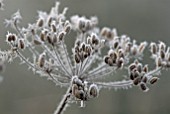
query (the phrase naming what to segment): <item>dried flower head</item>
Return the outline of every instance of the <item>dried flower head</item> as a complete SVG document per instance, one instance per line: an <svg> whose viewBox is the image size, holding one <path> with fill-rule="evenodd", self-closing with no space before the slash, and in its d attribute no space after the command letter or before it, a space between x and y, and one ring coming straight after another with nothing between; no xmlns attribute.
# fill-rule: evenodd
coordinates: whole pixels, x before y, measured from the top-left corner
<svg viewBox="0 0 170 114"><path fill-rule="evenodd" d="M139 87L142 91L146 92L150 89L148 85L153 84L158 81L158 77L163 69L170 69L170 47L166 46L163 42L156 43L152 42L149 44L151 56L155 63L155 67L153 69L147 68L150 66L142 63L144 52L148 47L148 42L144 41L140 43L126 35L118 35L116 28L103 27L101 30L97 25L98 23L98 17L89 17L74 15L67 19L65 16L67 9L65 7L61 13L58 11L60 2L56 2L55 7L52 7L50 13L38 11L38 18L36 22L32 24L28 24L28 27L25 28L18 25L22 19L19 11L13 14L9 20L5 20L5 23L15 29L17 33L12 33L8 32L6 36L6 42L10 45L10 49L7 51L0 51L0 60L6 61L10 61L10 62L16 58L20 59L22 63L27 65L33 72L46 77L58 86L69 88L57 108L54 114L62 114L68 103L73 103L70 101L80 101L81 107L84 107L86 102L99 96L100 89L106 88L121 89L127 89L133 87ZM127 70L127 78L120 81L109 80L109 82L104 80L106 76L112 76L117 71ZM66 40L71 32L76 33L75 39L73 38L69 40L75 40L74 45L71 50L67 46ZM33 56L29 56L22 52L26 50ZM0 62L0 70L4 68ZM2 0L0 2L0 9L2 5ZM68 54L69 50L73 52Z"/></svg>

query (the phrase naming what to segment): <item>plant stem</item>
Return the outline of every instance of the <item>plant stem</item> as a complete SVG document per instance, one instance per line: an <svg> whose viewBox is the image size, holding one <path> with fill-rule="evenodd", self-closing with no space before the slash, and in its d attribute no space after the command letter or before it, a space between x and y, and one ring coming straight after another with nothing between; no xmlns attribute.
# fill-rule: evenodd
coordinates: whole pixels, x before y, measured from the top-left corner
<svg viewBox="0 0 170 114"><path fill-rule="evenodd" d="M66 94L64 96L60 102L60 103L54 113L55 114L62 114L67 107L67 103L69 102L67 102L70 97L71 93L71 85L67 90Z"/></svg>

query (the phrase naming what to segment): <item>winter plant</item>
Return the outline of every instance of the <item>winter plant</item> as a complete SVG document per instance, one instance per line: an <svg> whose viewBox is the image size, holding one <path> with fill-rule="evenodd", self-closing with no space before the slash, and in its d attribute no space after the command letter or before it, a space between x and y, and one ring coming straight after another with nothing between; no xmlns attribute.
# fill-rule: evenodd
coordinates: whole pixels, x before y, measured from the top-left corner
<svg viewBox="0 0 170 114"><path fill-rule="evenodd" d="M43 77L47 77L47 79L53 81L55 85L68 88L65 94L54 113L55 114L62 114L68 105L75 102L80 102L81 107L85 107L85 102L90 100L99 96L99 91L104 88L115 89L127 89L133 87L139 87L144 92L148 92L150 84L155 84L158 80L162 70L170 69L170 48L160 41L157 43L153 42L149 43L145 41L140 43L137 42L126 35L118 35L116 30L114 27L113 29L106 27L101 28L97 27L99 18L95 17L86 18L85 16L73 15L68 20L65 16L67 9L66 7L61 13L58 10L60 2L56 2L55 7L52 7L50 13L38 11L38 18L36 22L32 24L28 24L28 28L20 27L19 25L22 18L19 11L13 14L9 20L7 18L5 21L6 26L12 27L17 33L8 32L6 36L6 42L11 47L5 51L0 51L0 69L3 70L3 63L7 61L11 63L14 59L19 58L22 64L27 65L29 69ZM149 51L155 64L155 68L149 69L147 64L143 64L143 53L145 49ZM114 75L114 73L123 71L121 70L127 70L126 77L120 81L107 81L106 77ZM70 51L72 52L68 54L67 39L74 40L74 45ZM72 33L77 33L73 39L68 36ZM1 1L0 5L1 9L3 5Z"/></svg>

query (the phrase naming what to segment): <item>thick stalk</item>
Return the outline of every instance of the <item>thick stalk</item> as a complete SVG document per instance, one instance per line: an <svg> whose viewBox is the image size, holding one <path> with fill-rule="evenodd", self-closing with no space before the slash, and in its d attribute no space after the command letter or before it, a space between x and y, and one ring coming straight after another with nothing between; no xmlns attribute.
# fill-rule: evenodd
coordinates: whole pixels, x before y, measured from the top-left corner
<svg viewBox="0 0 170 114"><path fill-rule="evenodd" d="M67 107L68 99L70 98L71 94L71 88L70 86L67 90L66 94L65 94L57 108L54 113L55 114L62 114Z"/></svg>

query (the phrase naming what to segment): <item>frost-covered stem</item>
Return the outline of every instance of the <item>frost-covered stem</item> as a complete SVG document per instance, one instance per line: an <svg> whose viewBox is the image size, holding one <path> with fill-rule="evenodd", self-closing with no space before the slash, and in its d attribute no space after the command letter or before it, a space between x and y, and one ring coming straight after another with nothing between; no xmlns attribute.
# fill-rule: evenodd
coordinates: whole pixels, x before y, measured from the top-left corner
<svg viewBox="0 0 170 114"><path fill-rule="evenodd" d="M60 58L57 52L56 51L56 50L53 46L53 49L57 58L63 69L70 77L72 76L67 70L60 59Z"/></svg>
<svg viewBox="0 0 170 114"><path fill-rule="evenodd" d="M100 72L102 71L100 70L104 68L108 66L105 64L102 65L96 68L87 74L83 73L82 76L84 78L86 78L90 75L96 74L98 70Z"/></svg>
<svg viewBox="0 0 170 114"><path fill-rule="evenodd" d="M113 69L107 69L104 71L102 71L98 73L92 75L88 75L87 80L95 79L96 78L108 76L116 70L112 68Z"/></svg>
<svg viewBox="0 0 170 114"><path fill-rule="evenodd" d="M86 60L86 61L83 66L82 69L82 71L80 75L82 75L85 69L85 68L89 61L90 57L89 56Z"/></svg>
<svg viewBox="0 0 170 114"><path fill-rule="evenodd" d="M72 86L68 87L67 91L61 101L54 113L55 114L62 114L67 107L68 99L70 98L71 94L71 87Z"/></svg>
<svg viewBox="0 0 170 114"><path fill-rule="evenodd" d="M55 55L54 57L54 55L46 45L42 45L42 47L45 51L46 50L50 57L51 57L55 60L60 64L57 68L59 68L61 72L65 73L64 74L68 74L64 76L68 77L66 78L70 78L69 74L67 73L66 72L63 67L60 63L58 59L58 57L57 59ZM54 48L53 47L53 49L54 49Z"/></svg>
<svg viewBox="0 0 170 114"><path fill-rule="evenodd" d="M69 60L69 59L66 48L64 45L64 42L62 40L62 44L66 57L67 61L72 72L72 75L74 75L73 69L71 64Z"/></svg>
<svg viewBox="0 0 170 114"><path fill-rule="evenodd" d="M78 74L76 75L79 75L81 73L82 69L83 61L82 61L79 66L78 70Z"/></svg>
<svg viewBox="0 0 170 114"><path fill-rule="evenodd" d="M52 74L46 72L36 67L30 62L17 50L16 51L17 54L20 58L21 59L25 62L26 62L28 66L29 66L33 69L38 70L40 70L46 73L46 75L47 73L49 77L50 75L50 78L57 84L59 84L64 85L56 79L53 78Z"/></svg>
<svg viewBox="0 0 170 114"><path fill-rule="evenodd" d="M131 80L123 80L123 81L109 82L104 83L106 82L96 82L97 85L102 87L103 88L112 88L116 89L127 88L133 86L133 81Z"/></svg>

